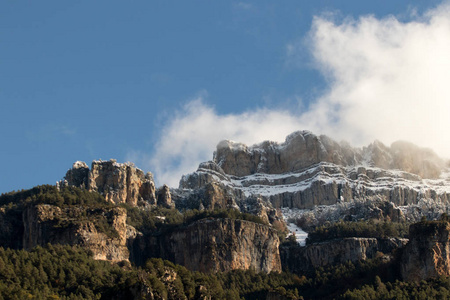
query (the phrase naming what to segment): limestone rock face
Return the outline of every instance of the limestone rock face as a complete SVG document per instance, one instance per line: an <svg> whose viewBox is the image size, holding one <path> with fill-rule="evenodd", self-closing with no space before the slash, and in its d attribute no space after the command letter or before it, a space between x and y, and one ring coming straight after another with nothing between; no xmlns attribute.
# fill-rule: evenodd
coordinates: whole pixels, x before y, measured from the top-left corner
<svg viewBox="0 0 450 300"><path fill-rule="evenodd" d="M96 191L102 194L109 201L116 204L125 203L135 207L140 200L145 201L152 205L156 205L155 185L151 173L144 174L144 172L133 165L129 163L118 163L114 160L109 161L93 161L90 171L85 162L76 162L70 170L66 174L65 179L69 185L76 186L82 188L86 188L91 191Z"/></svg>
<svg viewBox="0 0 450 300"><path fill-rule="evenodd" d="M218 167L214 162L209 162L207 163L202 163L197 171L189 175L183 177L180 183L181 188L174 191L174 199L177 204L177 207L181 207L189 209L204 209L211 210L218 209L239 208L235 200L240 200L245 198L243 194L238 190L225 185L221 182L216 180L217 178L215 173ZM223 174L222 177L225 181L230 179L227 175Z"/></svg>
<svg viewBox="0 0 450 300"><path fill-rule="evenodd" d="M42 204L40 205L33 205L26 208L23 213L23 224L24 228L23 239L23 247L28 250L36 246L44 246L48 243L57 244L77 245L82 246L92 251L95 259L114 261L129 260L129 252L127 248L127 239L126 210L118 207L109 209L98 209L98 211L87 210L80 207L72 207L62 208L52 205ZM112 232L106 233L99 230L94 220L92 219L105 217L110 224ZM83 220L82 215L87 215L89 219Z"/></svg>
<svg viewBox="0 0 450 300"><path fill-rule="evenodd" d="M340 147L340 145L325 136L318 137L307 131L293 133L288 136L283 144L279 144L272 142L266 142L250 147L243 144L230 141L223 141L218 144L214 157L214 162L220 166L226 174L237 176L245 176L257 173L277 174L295 171L305 168L323 161L344 165L353 164L357 158L361 159L361 154L357 151L350 148Z"/></svg>
<svg viewBox="0 0 450 300"><path fill-rule="evenodd" d="M175 190L174 197L178 208L206 210L225 209L235 209L258 216L264 221L271 223L282 220L282 215L277 209L273 208L272 204L265 198L257 196L252 196L248 197L240 190L226 185L221 182L214 181L214 176L207 171L215 172L217 165L211 161L206 164L201 164L197 172L193 173L192 176L185 176L186 182L181 181L182 186L189 186L193 189L179 189ZM212 168L203 172L204 168ZM197 184L201 185L194 188ZM212 178L210 182L208 178Z"/></svg>
<svg viewBox="0 0 450 300"><path fill-rule="evenodd" d="M140 241L140 246L134 247L140 249L140 253L163 258L185 266L191 270L212 273L220 271L228 271L238 269L246 270L251 268L258 272L281 272L281 265L278 247L280 243L277 233L269 226L242 220L222 219L202 219L184 227L178 228L162 236L150 238L143 247L144 241ZM140 257L144 262L146 257Z"/></svg>
<svg viewBox="0 0 450 300"><path fill-rule="evenodd" d="M214 157L214 161L226 174L236 176L246 176L256 173L279 174L301 170L321 162L327 162L342 166L350 166L360 164L364 161L372 166L387 169L397 169L418 175L424 178L436 178L440 173L445 163L432 150L420 148L410 143L404 142L393 143L391 148L384 146L381 142L377 141L363 149L353 148L344 142L338 143L324 135L317 136L307 131L297 131L287 137L285 142L281 144L267 141L251 147L230 141L223 141L218 144Z"/></svg>
<svg viewBox="0 0 450 300"><path fill-rule="evenodd" d="M446 222L437 222L422 222L411 225L410 230L410 241L407 245L402 255L401 264L401 273L404 280L417 282L442 275L446 276L450 275L450 223Z"/></svg>
<svg viewBox="0 0 450 300"><path fill-rule="evenodd" d="M174 244L171 255L173 255L175 262L184 265L190 269L205 272L227 271L237 269L248 269L252 268L258 272L281 272L281 266L278 249L279 243L278 236L271 228L267 226L246 221L238 220L223 219L221 220L201 220L189 226L184 230L175 232L166 239L168 244ZM184 247L188 248L184 251L178 251Z"/></svg>
<svg viewBox="0 0 450 300"><path fill-rule="evenodd" d="M211 182L218 181L222 180L225 181L229 180L229 177L224 171L217 163L212 161L211 161L201 163L200 164L196 172L188 175L184 175L180 181L179 187L182 189L196 189L205 185Z"/></svg>
<svg viewBox="0 0 450 300"><path fill-rule="evenodd" d="M306 272L310 272L319 267L344 263L348 261L354 262L360 260L365 260L370 258L374 258L377 252L387 254L391 253L394 249L402 248L407 244L408 240L395 238L384 239L351 237L347 238L339 239L308 245L304 247L295 246L287 247L281 247L280 251L283 267L292 272L300 274Z"/></svg>

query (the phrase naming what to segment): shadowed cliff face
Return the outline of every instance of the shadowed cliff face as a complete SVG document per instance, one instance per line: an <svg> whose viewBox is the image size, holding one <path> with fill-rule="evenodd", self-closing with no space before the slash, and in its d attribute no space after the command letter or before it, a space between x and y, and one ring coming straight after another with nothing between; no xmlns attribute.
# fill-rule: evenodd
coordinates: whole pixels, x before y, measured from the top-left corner
<svg viewBox="0 0 450 300"><path fill-rule="evenodd" d="M229 141L223 141L218 144L214 157L214 162L218 164L226 174L237 176L245 176L257 173L278 174L300 170L320 162L330 162L341 165L350 165L361 159L361 152L347 147L342 147L337 143L325 136L318 137L306 131L298 132L289 135L284 143L280 144L273 142L264 142L258 145L249 147L242 144Z"/></svg>
<svg viewBox="0 0 450 300"><path fill-rule="evenodd" d="M80 207L70 207L62 208L52 205L42 204L29 206L23 211L23 225L24 229L23 238L23 248L28 250L36 246L43 246L48 243L57 244L77 245L82 246L92 251L95 259L117 261L128 260L129 256L129 252L126 246L127 238L126 211L122 208L101 209L91 210ZM102 232L98 227L102 225ZM106 225L100 222L105 221ZM105 220L99 220L101 218L105 218Z"/></svg>
<svg viewBox="0 0 450 300"><path fill-rule="evenodd" d="M407 245L402 255L401 268L401 273L404 280L417 282L442 275L446 276L450 275L450 223L439 221L433 221L429 222L421 222L410 226L410 241Z"/></svg>
<svg viewBox="0 0 450 300"><path fill-rule="evenodd" d="M295 273L300 274L307 272L313 272L316 268L344 263L348 261L355 262L359 260L374 259L378 251L387 254L396 249L404 247L408 241L407 239L389 238L384 239L370 238L362 238L352 237L348 238L339 239L308 245L304 247L300 247L297 245L283 246L279 249L284 270L288 270Z"/></svg>
<svg viewBox="0 0 450 300"><path fill-rule="evenodd" d="M277 233L269 226L242 220L222 219L202 219L184 227L179 227L160 236L154 237L144 237L135 244L134 248L142 254L164 258L185 266L190 270L206 272L228 271L238 269L253 269L258 272L281 272L281 265L278 247L280 243ZM145 256L138 259L143 261L147 260Z"/></svg>

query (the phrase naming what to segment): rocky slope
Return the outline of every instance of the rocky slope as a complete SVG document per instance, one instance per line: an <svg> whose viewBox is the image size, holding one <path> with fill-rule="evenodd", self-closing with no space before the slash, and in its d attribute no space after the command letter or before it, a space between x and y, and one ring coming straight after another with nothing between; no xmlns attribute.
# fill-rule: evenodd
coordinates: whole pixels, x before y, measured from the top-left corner
<svg viewBox="0 0 450 300"><path fill-rule="evenodd" d="M259 197L276 208L285 207L291 208L310 209L320 205L333 205L343 202L358 201L371 198L390 202L398 206L415 205L424 199L440 203L448 203L450 196L450 176L445 162L430 150L421 148L405 142L397 142L388 147L377 141L367 147L360 149L351 147L345 143L338 143L325 136L316 136L309 132L301 131L289 135L284 143L265 142L249 147L243 144L226 141L219 143L213 161L202 163L196 172L183 176L180 182L180 190L186 191L199 190L213 183L227 191L229 202L239 203L250 197Z"/></svg>

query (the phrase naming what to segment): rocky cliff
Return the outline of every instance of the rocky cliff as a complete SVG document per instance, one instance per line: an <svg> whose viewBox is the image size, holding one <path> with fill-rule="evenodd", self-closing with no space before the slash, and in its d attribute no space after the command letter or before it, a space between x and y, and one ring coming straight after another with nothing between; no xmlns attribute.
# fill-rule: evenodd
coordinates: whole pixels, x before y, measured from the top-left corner
<svg viewBox="0 0 450 300"><path fill-rule="evenodd" d="M151 257L160 257L185 266L190 270L206 272L227 271L238 269L253 269L259 272L281 272L281 266L278 248L280 242L276 231L269 226L241 220L223 219L203 219L186 226L169 227L145 236L126 224L127 214L125 209L119 207L94 209L78 206L59 207L54 205L44 204L28 206L22 213L23 229L22 245L24 249L31 249L36 246L43 246L48 243L74 245L82 246L92 251L95 259L114 261L130 260L138 264L142 264Z"/></svg>
<svg viewBox="0 0 450 300"><path fill-rule="evenodd" d="M303 131L290 134L284 143L265 142L249 147L243 144L225 141L218 144L213 161L202 163L196 172L183 176L180 182L180 190L196 190L204 188L212 183L222 186L229 196L229 202L239 203L250 197L259 197L265 201L271 203L274 208L284 207L306 209L310 209L320 205L332 205L343 202L358 201L371 198L391 202L398 206L416 205L423 199L441 203L448 203L450 199L450 177L444 161L430 150L421 148L405 142L397 142L388 147L377 141L367 147L354 149L345 143L338 143L325 136L316 136L309 132Z"/></svg>
<svg viewBox="0 0 450 300"><path fill-rule="evenodd" d="M426 221L411 225L410 230L410 241L405 248L402 255L401 264L401 273L404 280L417 282L442 275L446 276L450 275L450 223L442 221Z"/></svg>
<svg viewBox="0 0 450 300"><path fill-rule="evenodd" d="M280 242L276 231L269 226L242 220L222 219L202 219L184 227L180 227L160 235L149 237L143 237L135 243L134 249L138 251L137 255L144 255L135 259L143 261L147 259L145 255L164 258L185 266L191 270L211 273L219 271L228 271L238 269L253 269L258 272L281 272L281 265L278 247Z"/></svg>
<svg viewBox="0 0 450 300"><path fill-rule="evenodd" d="M313 272L315 268L344 263L348 261L355 262L359 260L364 260L373 258L377 255L390 254L396 249L403 248L407 243L408 239L389 238L385 239L369 238L362 238L352 237L348 238L339 239L313 244L302 247L295 245L284 246L280 248L280 252L283 269L299 274L307 272Z"/></svg>
<svg viewBox="0 0 450 300"><path fill-rule="evenodd" d="M164 185L158 192L158 204L163 207L140 206L127 209L105 201L104 197L97 193L74 187L58 187L47 185L27 190L0 196L0 246L29 250L35 247L50 244L76 245L91 250L95 259L114 261L129 260L139 265L145 264L146 260L153 257L161 257L183 265L193 270L211 271L227 271L235 269L252 269L264 272L281 271L278 233L272 226L238 219L219 219L220 213L203 215L195 211L183 220L182 214L174 209L168 188ZM254 207L261 208L260 213L266 213L264 221L254 218L258 222L267 222L272 216L256 203ZM227 213L234 218L253 218L235 211ZM144 232L140 232L126 223L130 221ZM211 216L206 219L195 220L206 216ZM133 219L127 218L128 211Z"/></svg>
<svg viewBox="0 0 450 300"><path fill-rule="evenodd" d="M82 246L92 251L95 259L114 261L129 260L129 252L127 248L127 234L131 233L126 223L126 212L123 208L99 209L94 210L81 207L65 207L61 208L57 206L45 204L39 205L30 205L23 212L23 225L24 229L23 238L23 248L30 249L36 246L43 246L48 243L57 244L77 245Z"/></svg>
<svg viewBox="0 0 450 300"><path fill-rule="evenodd" d="M109 201L116 204L125 203L135 207L139 201L144 201L151 205L155 205L157 200L156 195L156 191L152 173L143 174L145 173L130 163L118 163L114 160L104 161L99 161L93 161L90 170L84 162L75 162L70 170L66 172L65 180L69 186L74 186L87 189L90 191L96 191L100 193Z"/></svg>
<svg viewBox="0 0 450 300"><path fill-rule="evenodd" d="M425 178L436 178L440 173L445 162L429 149L420 148L410 143L400 141L393 143L390 148L377 141L363 149L353 148L345 142L339 143L324 135L317 136L307 131L298 131L289 135L284 143L280 144L272 142L266 142L250 147L243 144L229 141L223 141L218 144L214 157L214 161L227 174L240 177L257 173L278 174L301 170L322 162L326 162L341 166L351 166L365 164L384 169L396 169L415 174Z"/></svg>

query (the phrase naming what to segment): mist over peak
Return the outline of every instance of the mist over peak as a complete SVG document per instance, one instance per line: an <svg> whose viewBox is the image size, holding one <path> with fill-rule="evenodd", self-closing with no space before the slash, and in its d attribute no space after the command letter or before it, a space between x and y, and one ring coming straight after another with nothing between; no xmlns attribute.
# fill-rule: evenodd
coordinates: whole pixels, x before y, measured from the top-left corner
<svg viewBox="0 0 450 300"><path fill-rule="evenodd" d="M238 176L248 176L256 173L277 174L299 171L317 164L325 162L332 163L343 167L352 166L359 166L376 167L388 170L395 169L418 175L424 178L438 178L446 163L430 149L418 147L412 143L401 141L394 142L390 148L377 140L367 146L361 148L353 147L349 144L344 142L339 143L325 135L318 136L309 131L296 131L286 137L285 141L281 143L267 141L250 146L240 143L222 142L218 144L214 156L214 161L228 174Z"/></svg>

